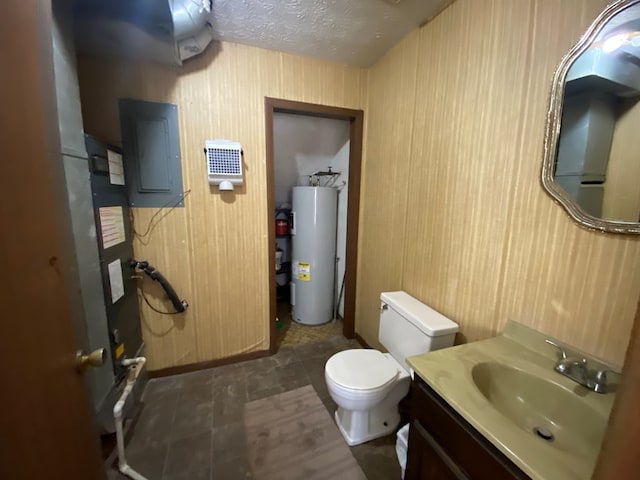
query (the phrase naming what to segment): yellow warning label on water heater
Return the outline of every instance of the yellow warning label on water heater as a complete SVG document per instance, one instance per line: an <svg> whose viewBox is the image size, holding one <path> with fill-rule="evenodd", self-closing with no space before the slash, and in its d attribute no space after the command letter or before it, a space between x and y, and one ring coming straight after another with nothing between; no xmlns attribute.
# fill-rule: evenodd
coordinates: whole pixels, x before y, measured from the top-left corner
<svg viewBox="0 0 640 480"><path fill-rule="evenodd" d="M298 263L298 280L305 281L310 281L310 264L308 263Z"/></svg>
<svg viewBox="0 0 640 480"><path fill-rule="evenodd" d="M115 357L116 359L120 357L124 352L124 344L120 344L115 350Z"/></svg>

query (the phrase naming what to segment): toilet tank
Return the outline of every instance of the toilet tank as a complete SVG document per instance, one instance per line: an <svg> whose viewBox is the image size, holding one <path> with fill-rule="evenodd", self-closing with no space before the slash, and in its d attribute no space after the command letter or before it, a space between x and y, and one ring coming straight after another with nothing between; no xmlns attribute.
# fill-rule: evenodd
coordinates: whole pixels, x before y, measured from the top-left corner
<svg viewBox="0 0 640 480"><path fill-rule="evenodd" d="M379 341L396 360L409 371L409 367L406 362L407 357L452 346L459 325L403 291L396 292L383 292L380 297L381 303L380 308Z"/></svg>

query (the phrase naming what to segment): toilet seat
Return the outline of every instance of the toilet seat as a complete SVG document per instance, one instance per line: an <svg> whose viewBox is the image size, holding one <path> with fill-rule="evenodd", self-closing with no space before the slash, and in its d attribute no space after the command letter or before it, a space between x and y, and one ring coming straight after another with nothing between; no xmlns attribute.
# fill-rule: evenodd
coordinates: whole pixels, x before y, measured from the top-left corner
<svg viewBox="0 0 640 480"><path fill-rule="evenodd" d="M337 386L350 391L354 390L372 392L382 390L394 383L403 370L401 366L390 355L386 355L376 350L368 349L353 349L340 352L332 356L327 362L325 368L325 375Z"/></svg>

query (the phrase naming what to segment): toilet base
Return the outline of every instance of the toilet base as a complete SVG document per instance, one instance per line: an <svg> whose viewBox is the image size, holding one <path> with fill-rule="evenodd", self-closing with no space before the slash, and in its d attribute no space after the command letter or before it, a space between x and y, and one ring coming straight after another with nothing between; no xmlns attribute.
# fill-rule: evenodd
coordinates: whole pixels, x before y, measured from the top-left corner
<svg viewBox="0 0 640 480"><path fill-rule="evenodd" d="M355 446L386 435L393 433L400 421L400 415L396 412L390 412L382 418L370 418L371 411L348 411L339 407L335 413L335 420L338 427L346 442L350 446Z"/></svg>
<svg viewBox="0 0 640 480"><path fill-rule="evenodd" d="M339 406L335 413L336 424L348 445L353 446L393 433L400 422L400 416L398 412L398 404L403 397L407 395L410 383L409 374L399 379L392 390L381 402L366 410L348 410Z"/></svg>

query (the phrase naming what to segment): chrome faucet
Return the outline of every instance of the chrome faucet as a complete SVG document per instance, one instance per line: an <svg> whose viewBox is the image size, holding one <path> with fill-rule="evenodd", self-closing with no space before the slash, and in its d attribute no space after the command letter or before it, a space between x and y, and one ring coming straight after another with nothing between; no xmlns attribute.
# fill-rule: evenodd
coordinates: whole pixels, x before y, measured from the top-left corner
<svg viewBox="0 0 640 480"><path fill-rule="evenodd" d="M586 358L582 356L568 356L567 351L564 347L547 338L545 342L557 348L559 352L560 356L554 368L554 370L593 391L597 393L606 393L607 389L607 373L609 370L606 366L592 360L590 361ZM589 368L592 363L596 369Z"/></svg>

